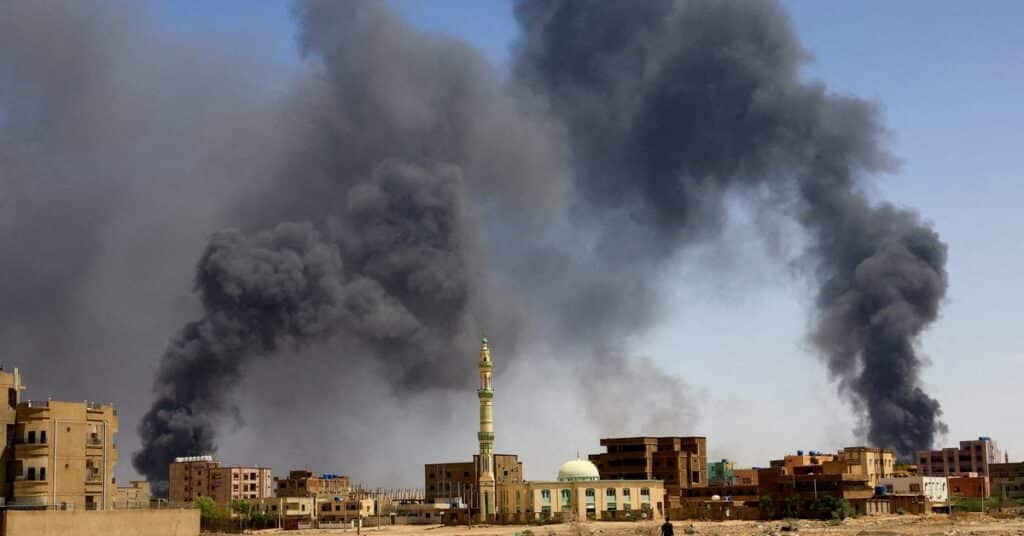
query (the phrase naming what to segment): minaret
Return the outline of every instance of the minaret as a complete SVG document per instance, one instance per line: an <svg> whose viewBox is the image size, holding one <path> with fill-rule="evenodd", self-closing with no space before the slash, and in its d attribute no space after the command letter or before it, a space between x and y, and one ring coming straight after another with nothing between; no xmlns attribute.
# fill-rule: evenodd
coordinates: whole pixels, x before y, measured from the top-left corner
<svg viewBox="0 0 1024 536"><path fill-rule="evenodd" d="M478 435L479 447L479 478L478 487L479 491L480 521L485 522L491 520L495 513L495 500L496 492L493 461L493 443L494 439L493 424L493 393L491 379L493 365L491 359L486 337L482 338L478 366L480 374L480 386L478 393L480 408L480 426Z"/></svg>

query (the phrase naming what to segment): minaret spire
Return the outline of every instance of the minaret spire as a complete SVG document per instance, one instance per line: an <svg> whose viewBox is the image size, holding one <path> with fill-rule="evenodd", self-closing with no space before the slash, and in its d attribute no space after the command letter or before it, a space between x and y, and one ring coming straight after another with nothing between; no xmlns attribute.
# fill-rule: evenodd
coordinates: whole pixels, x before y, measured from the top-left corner
<svg viewBox="0 0 1024 536"><path fill-rule="evenodd" d="M480 424L478 436L479 446L479 478L480 518L482 522L490 521L495 515L495 501L496 491L494 474L493 445L494 440L493 419L493 390L491 381L493 364L491 360L487 336L482 336L478 365L480 376L480 386L478 392L480 408Z"/></svg>

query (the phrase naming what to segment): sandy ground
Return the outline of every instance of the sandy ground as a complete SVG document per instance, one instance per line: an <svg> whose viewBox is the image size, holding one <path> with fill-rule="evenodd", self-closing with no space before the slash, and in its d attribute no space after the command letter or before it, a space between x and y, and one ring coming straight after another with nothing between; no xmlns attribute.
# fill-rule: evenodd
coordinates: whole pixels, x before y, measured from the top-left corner
<svg viewBox="0 0 1024 536"><path fill-rule="evenodd" d="M1006 535L1024 536L1024 517L1001 519L978 515L950 516L942 515L906 516L866 517L848 520L835 525L819 521L806 520L762 522L753 521L699 522L679 521L673 523L675 536L685 536L689 534L734 536L743 535L816 535L820 534L841 535L881 536L904 534L954 536L983 535ZM567 524L536 526L475 526L471 529L466 527L410 526L387 526L379 530L371 528L363 529L361 536L513 536L528 530L535 536L659 536L658 524L649 522L590 522L577 525ZM356 530L317 530L287 531L285 535L320 535L337 534L356 535ZM259 531L259 534L271 534L279 531Z"/></svg>

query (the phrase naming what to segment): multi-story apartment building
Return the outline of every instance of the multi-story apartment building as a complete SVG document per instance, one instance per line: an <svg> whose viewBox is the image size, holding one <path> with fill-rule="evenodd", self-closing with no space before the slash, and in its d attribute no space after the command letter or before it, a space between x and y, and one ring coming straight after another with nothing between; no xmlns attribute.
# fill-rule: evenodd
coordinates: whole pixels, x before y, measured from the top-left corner
<svg viewBox="0 0 1024 536"><path fill-rule="evenodd" d="M705 437L630 437L626 438L603 438L600 443L608 452L601 454L593 454L588 457L597 467L603 480L624 479L645 480L654 479L663 480L669 508L676 507L679 502L680 490L708 486L707 442Z"/></svg>
<svg viewBox="0 0 1024 536"><path fill-rule="evenodd" d="M9 468L13 468L15 444L14 438L16 422L17 407L20 401L21 391L24 390L18 369L8 372L0 368L0 389L6 396L6 404L0 404L0 431L4 432L2 448L0 452L0 505L13 494L13 485L14 475L8 474Z"/></svg>
<svg viewBox="0 0 1024 536"><path fill-rule="evenodd" d="M169 466L168 497L170 504L175 505L189 504L201 497L211 497L219 505L226 507L233 500L239 499L254 500L271 497L273 493L273 481L271 469L259 467L221 467L219 462L208 456L178 458Z"/></svg>
<svg viewBox="0 0 1024 536"><path fill-rule="evenodd" d="M118 432L118 419L115 409L110 405L84 402L30 401L17 403L14 433L14 455L8 478L13 474L13 504L29 506L52 506L64 509L112 509L116 488L113 474L118 455L113 436Z"/></svg>
<svg viewBox="0 0 1024 536"><path fill-rule="evenodd" d="M190 504L201 496L212 497L212 471L220 467L220 463L211 456L178 457L169 467L168 490L168 500L171 505L183 505Z"/></svg>
<svg viewBox="0 0 1024 536"><path fill-rule="evenodd" d="M271 469L260 467L221 467L213 470L211 477L212 491L211 495L217 504L225 506L230 505L232 500L257 500L273 496L273 479Z"/></svg>
<svg viewBox="0 0 1024 536"><path fill-rule="evenodd" d="M472 462L437 463L425 464L425 501L432 503L437 499L451 499L460 498L472 507L476 506L480 461L479 454L475 454ZM512 454L494 454L494 476L496 485L524 481L523 463L518 460L518 455Z"/></svg>
<svg viewBox="0 0 1024 536"><path fill-rule="evenodd" d="M861 447L848 447L839 451L837 460L825 463L825 465L840 463L844 466L839 472L865 477L872 488L878 485L880 479L894 476L896 459L894 450L878 448L859 446ZM832 472L826 469L826 473Z"/></svg>
<svg viewBox="0 0 1024 536"><path fill-rule="evenodd" d="M915 456L920 474L926 476L964 476L974 473L981 476L989 476L989 464L999 463L1000 455L996 443L989 437L982 436L975 440L960 441L959 448L954 447L930 451L918 451Z"/></svg>
<svg viewBox="0 0 1024 536"><path fill-rule="evenodd" d="M276 489L275 493L277 497L299 497L328 496L346 497L350 489L350 480L348 476L333 474L314 475L310 470L294 470L289 472L289 477L276 479Z"/></svg>
<svg viewBox="0 0 1024 536"><path fill-rule="evenodd" d="M990 463L989 468L990 485L993 495L999 497L1016 499L1024 498L1024 462L1010 463Z"/></svg>
<svg viewBox="0 0 1024 536"><path fill-rule="evenodd" d="M839 455L814 451L807 451L799 450L794 454L789 454L778 460L770 460L770 468L781 468L784 475L807 474L818 472L814 468L836 460Z"/></svg>

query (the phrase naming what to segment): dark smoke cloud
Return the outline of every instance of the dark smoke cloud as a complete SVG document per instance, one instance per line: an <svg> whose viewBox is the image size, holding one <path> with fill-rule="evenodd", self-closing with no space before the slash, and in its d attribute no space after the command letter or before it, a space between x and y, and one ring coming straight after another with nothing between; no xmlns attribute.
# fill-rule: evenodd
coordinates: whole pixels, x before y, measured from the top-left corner
<svg viewBox="0 0 1024 536"><path fill-rule="evenodd" d="M368 181L354 186L345 198L337 200L343 209L322 234L309 223L285 223L249 236L233 229L214 235L197 268L196 287L204 308L203 318L186 326L164 355L157 383L160 395L140 427L144 448L133 460L139 470L156 481L166 478L167 466L177 456L214 452L217 418L229 413L232 390L254 358L270 356L284 345L306 344L328 335L344 334L342 353L368 347L380 359L392 360L404 387L417 389L451 380L435 373L444 356L460 350L455 338L460 331L469 288L461 246L460 177L454 168L430 170L395 162L384 162Z"/></svg>
<svg viewBox="0 0 1024 536"><path fill-rule="evenodd" d="M525 84L550 99L552 111L566 120L582 203L576 212L598 228L606 262L651 268L689 242L716 237L726 217L724 198L734 192L796 215L812 236L810 249L821 285L813 338L840 384L867 421L869 440L905 455L931 446L936 432L942 429L938 404L920 389L920 361L913 349L918 336L935 318L946 288L944 244L912 212L869 204L858 187L860 175L889 169L892 159L878 146L882 134L874 107L861 100L829 94L821 84L801 81L798 70L807 56L799 44L781 7L774 2L665 0L639 3L524 0L516 3L516 14L526 33L516 52L514 72Z"/></svg>

